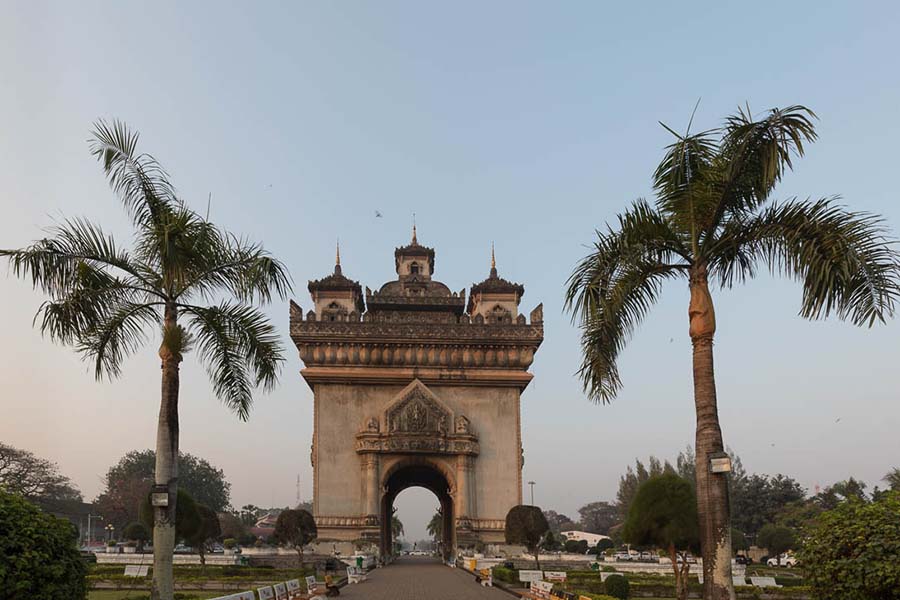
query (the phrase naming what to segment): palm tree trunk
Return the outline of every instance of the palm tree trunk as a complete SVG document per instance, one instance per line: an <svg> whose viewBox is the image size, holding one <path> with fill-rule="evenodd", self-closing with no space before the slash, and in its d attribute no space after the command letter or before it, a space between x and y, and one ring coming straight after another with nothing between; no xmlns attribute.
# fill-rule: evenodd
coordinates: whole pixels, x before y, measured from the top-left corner
<svg viewBox="0 0 900 600"><path fill-rule="evenodd" d="M731 556L730 521L727 479L725 474L710 473L710 455L725 451L718 417L713 362L713 340L716 328L714 309L708 286L706 265L702 263L692 267L690 281L691 300L689 309L690 333L693 349L693 372L696 419L696 487L704 581L703 600L735 600L731 570Z"/></svg>
<svg viewBox="0 0 900 600"><path fill-rule="evenodd" d="M173 559L176 533L175 523L177 492L179 434L178 413L180 348L174 349L168 347L166 339L170 339L165 332L174 330L177 326L177 317L174 307L167 307L165 312L164 329L164 339L159 351L162 371L161 400L158 422L155 473L155 484L167 486L168 496L168 507L154 507L154 527L153 531L154 553L153 579L151 590L151 600L174 600Z"/></svg>

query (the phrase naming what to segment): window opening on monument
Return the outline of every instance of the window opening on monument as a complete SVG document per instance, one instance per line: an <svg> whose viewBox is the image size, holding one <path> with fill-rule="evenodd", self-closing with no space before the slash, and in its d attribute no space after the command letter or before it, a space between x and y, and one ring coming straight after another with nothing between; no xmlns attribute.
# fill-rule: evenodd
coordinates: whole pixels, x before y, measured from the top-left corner
<svg viewBox="0 0 900 600"><path fill-rule="evenodd" d="M411 274L415 275L419 274L419 265L416 263L412 263L410 269Z"/></svg>

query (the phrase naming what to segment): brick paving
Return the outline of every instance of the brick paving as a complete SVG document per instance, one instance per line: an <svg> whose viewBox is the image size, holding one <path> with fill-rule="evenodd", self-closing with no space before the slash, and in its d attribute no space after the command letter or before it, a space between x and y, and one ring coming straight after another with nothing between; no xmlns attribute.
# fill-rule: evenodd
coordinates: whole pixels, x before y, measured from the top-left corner
<svg viewBox="0 0 900 600"><path fill-rule="evenodd" d="M400 557L392 564L384 568L376 569L369 572L368 580L359 584L348 585L341 589L341 597L356 600L512 600L512 596L498 589L482 586L476 583L472 575L462 570L449 568L436 559L424 557Z"/></svg>

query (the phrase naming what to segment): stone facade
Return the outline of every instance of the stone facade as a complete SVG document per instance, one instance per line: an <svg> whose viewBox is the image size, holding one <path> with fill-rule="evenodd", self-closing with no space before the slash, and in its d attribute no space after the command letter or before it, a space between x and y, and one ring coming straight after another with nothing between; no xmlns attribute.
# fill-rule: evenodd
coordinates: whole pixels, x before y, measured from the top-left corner
<svg viewBox="0 0 900 600"><path fill-rule="evenodd" d="M397 277L374 292L366 288L364 304L360 285L342 275L339 257L333 274L308 284L315 308L306 315L291 301L291 335L305 366L301 373L314 392L314 428L311 459L314 470L314 511L321 539L348 541L363 539L378 543L383 553L390 551L389 517L395 496L408 486L422 486L434 492L443 506L445 553L457 545L503 542L504 518L508 509L521 502L522 487L521 474L520 395L533 376L527 371L543 338L541 305L531 312L530 323L516 310L525 288L499 278L494 263L488 280L473 286L467 307L465 290L454 292L434 279L435 250L419 245L414 230L412 244L394 250Z"/></svg>

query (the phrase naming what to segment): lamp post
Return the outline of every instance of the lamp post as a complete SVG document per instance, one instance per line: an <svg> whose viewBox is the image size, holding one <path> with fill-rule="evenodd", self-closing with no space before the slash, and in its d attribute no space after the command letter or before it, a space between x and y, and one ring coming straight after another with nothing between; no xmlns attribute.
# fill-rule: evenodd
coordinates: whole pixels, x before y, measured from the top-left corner
<svg viewBox="0 0 900 600"><path fill-rule="evenodd" d="M527 482L530 487L531 505L534 506L534 489L535 481L529 481Z"/></svg>
<svg viewBox="0 0 900 600"><path fill-rule="evenodd" d="M113 533L115 528L112 523L109 523L105 528L107 532L107 542L111 541L113 538Z"/></svg>

